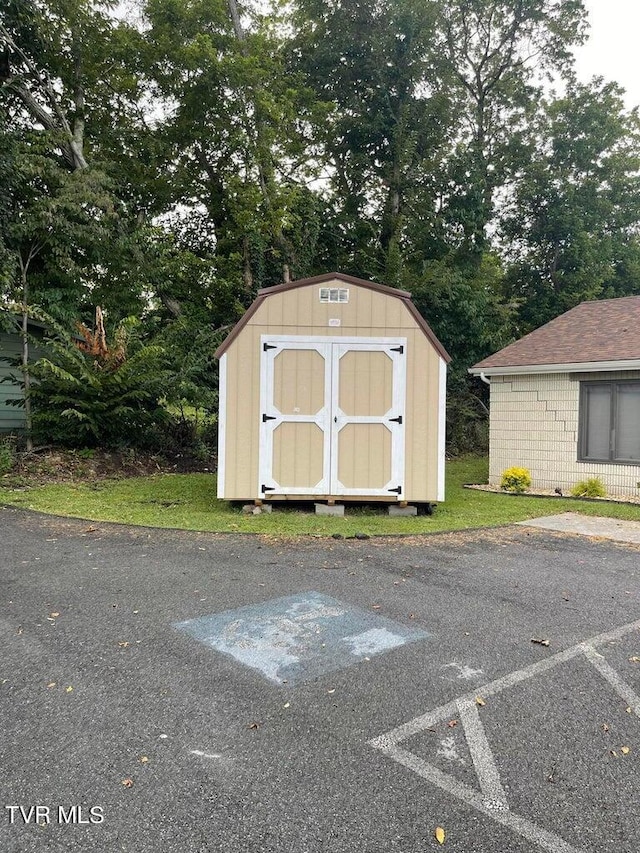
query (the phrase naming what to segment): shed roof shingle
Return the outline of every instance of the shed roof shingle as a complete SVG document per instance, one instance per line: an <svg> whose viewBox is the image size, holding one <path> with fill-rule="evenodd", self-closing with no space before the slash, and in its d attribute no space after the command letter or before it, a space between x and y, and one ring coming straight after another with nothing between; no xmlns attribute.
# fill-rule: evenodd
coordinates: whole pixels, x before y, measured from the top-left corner
<svg viewBox="0 0 640 853"><path fill-rule="evenodd" d="M471 370L475 372L490 368L621 361L640 359L640 295L620 298L584 302L520 339L474 365Z"/></svg>

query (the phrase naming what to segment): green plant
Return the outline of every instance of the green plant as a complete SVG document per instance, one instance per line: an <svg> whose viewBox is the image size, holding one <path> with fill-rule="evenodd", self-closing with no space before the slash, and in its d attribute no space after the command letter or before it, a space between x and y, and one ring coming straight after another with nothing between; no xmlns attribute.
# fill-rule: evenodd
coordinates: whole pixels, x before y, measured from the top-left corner
<svg viewBox="0 0 640 853"><path fill-rule="evenodd" d="M575 484L571 490L571 495L575 497L604 497L606 494L606 490L601 480L596 477L592 477Z"/></svg>
<svg viewBox="0 0 640 853"><path fill-rule="evenodd" d="M519 494L524 492L531 487L531 478L529 470L521 467L514 466L505 470L502 475L501 482L501 490Z"/></svg>
<svg viewBox="0 0 640 853"><path fill-rule="evenodd" d="M163 348L143 344L138 337L138 321L131 317L119 324L112 341L108 344L98 316L95 333L82 326L78 327L83 340L74 339L58 327L56 338L49 343L50 357L40 359L31 369L35 381L31 393L33 405L33 430L39 441L80 449L85 453L95 447L110 448L135 447L150 450L157 439L158 425L167 420L168 414L161 403L170 380Z"/></svg>
<svg viewBox="0 0 640 853"><path fill-rule="evenodd" d="M12 470L15 462L15 448L13 442L7 438L2 438L0 441L0 475L8 473Z"/></svg>

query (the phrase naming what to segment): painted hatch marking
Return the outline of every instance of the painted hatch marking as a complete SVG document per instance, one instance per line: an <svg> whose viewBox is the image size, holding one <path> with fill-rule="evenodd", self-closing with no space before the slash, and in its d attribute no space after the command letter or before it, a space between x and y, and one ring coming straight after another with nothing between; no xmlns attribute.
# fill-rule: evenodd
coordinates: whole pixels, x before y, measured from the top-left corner
<svg viewBox="0 0 640 853"><path fill-rule="evenodd" d="M230 656L240 663L257 670L271 682L292 684L344 668L412 642L428 638L430 634L422 629L410 627L314 591L310 591L174 623L174 627L219 652Z"/></svg>

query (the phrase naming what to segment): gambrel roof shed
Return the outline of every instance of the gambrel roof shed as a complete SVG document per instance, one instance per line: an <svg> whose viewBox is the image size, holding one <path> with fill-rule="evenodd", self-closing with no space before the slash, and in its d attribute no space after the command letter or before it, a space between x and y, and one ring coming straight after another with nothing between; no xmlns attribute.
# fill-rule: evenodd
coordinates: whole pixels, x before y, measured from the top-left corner
<svg viewBox="0 0 640 853"><path fill-rule="evenodd" d="M336 499L432 502L444 499L444 429L446 366L449 356L406 292L340 273L331 273L262 289L251 306L216 352L220 362L220 384L218 496L229 500Z"/></svg>

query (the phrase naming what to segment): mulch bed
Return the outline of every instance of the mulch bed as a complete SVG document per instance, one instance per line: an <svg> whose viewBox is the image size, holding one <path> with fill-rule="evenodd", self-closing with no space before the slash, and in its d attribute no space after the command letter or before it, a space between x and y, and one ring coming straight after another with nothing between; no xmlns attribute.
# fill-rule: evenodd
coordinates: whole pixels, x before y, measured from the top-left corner
<svg viewBox="0 0 640 853"><path fill-rule="evenodd" d="M215 457L203 462L185 454L175 455L172 459L160 455L129 452L85 451L76 451L45 448L28 453L17 453L15 464L10 472L0 476L0 485L10 486L101 481L109 479L118 479L164 473L176 473L211 472L215 470Z"/></svg>

